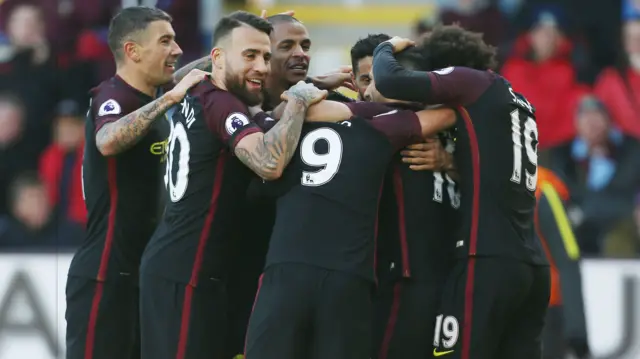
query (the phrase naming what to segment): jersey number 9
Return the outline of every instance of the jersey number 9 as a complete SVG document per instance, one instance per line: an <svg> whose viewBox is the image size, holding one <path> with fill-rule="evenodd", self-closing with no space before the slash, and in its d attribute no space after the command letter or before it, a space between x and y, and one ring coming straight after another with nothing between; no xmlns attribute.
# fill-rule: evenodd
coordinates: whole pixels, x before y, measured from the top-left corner
<svg viewBox="0 0 640 359"><path fill-rule="evenodd" d="M513 151L513 168L511 178L512 183L520 184L522 180L522 173L524 168L525 183L526 187L529 191L535 191L537 186L537 150L538 136L537 125L534 119L528 116L521 119L521 114L519 108L511 112ZM523 151L526 158L526 162L523 166ZM524 139L524 152L523 149L523 137Z"/></svg>
<svg viewBox="0 0 640 359"><path fill-rule="evenodd" d="M334 130L330 128L320 128L308 133L302 140L300 144L300 155L301 159L305 164L319 169L315 171L302 171L301 184L305 186L317 187L325 184L332 180L338 171L341 163L343 151L343 143L338 133ZM321 154L316 153L315 146L318 141L325 141L327 144L327 153Z"/></svg>

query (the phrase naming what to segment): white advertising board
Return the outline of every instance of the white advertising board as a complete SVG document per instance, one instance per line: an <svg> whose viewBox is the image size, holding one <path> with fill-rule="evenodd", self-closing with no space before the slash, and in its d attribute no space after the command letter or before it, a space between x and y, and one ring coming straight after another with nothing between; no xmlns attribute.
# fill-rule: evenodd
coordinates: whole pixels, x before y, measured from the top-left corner
<svg viewBox="0 0 640 359"><path fill-rule="evenodd" d="M71 258L70 254L0 254L0 359L64 359L65 313L65 301L64 292L66 275ZM583 263L583 286L590 343L595 359L640 359L640 261L586 260Z"/></svg>

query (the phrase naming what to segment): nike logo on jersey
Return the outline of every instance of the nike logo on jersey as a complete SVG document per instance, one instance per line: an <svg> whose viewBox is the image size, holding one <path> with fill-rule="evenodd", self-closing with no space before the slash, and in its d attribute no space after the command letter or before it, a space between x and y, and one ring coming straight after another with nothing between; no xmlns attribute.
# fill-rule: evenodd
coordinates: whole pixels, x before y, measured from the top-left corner
<svg viewBox="0 0 640 359"><path fill-rule="evenodd" d="M454 351L455 350L451 350L439 352L438 353L437 348L434 348L433 352L433 356L436 357L438 357L453 353Z"/></svg>
<svg viewBox="0 0 640 359"><path fill-rule="evenodd" d="M388 115L391 115L397 113L398 111L399 110L396 109L392 110L388 112L380 114L373 116L374 118L377 117Z"/></svg>

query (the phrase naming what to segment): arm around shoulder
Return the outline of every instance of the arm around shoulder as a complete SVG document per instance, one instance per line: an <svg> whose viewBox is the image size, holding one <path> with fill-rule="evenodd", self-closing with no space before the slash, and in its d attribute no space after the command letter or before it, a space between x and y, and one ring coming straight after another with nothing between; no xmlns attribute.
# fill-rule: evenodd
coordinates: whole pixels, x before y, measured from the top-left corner
<svg viewBox="0 0 640 359"><path fill-rule="evenodd" d="M416 112L419 120L423 137L431 137L442 131L455 125L456 121L456 112L452 109L443 107L443 108L423 110Z"/></svg>

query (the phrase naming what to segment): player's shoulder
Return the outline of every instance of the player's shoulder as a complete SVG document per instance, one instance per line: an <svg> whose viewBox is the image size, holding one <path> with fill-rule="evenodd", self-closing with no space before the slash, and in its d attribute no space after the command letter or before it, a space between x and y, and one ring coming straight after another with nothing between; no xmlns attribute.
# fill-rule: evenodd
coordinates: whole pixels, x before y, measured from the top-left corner
<svg viewBox="0 0 640 359"><path fill-rule="evenodd" d="M146 103L151 101L152 97L148 96L128 85L125 81L116 76L102 82L90 92L91 98L91 103L94 113L97 117L108 116L121 115L129 113L137 109Z"/></svg>

